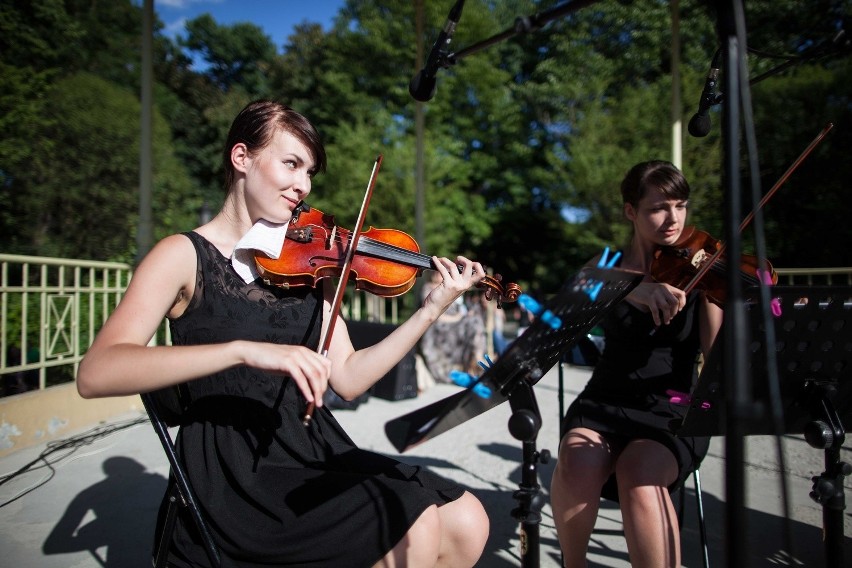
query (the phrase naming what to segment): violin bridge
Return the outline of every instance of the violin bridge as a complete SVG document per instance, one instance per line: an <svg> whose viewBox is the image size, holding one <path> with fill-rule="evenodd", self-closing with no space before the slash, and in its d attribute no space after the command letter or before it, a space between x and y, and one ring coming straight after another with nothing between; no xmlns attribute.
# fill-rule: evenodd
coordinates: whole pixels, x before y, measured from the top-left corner
<svg viewBox="0 0 852 568"><path fill-rule="evenodd" d="M337 225L334 225L326 243L326 249L330 251L332 247L332 243L334 243L336 235L337 229Z"/></svg>
<svg viewBox="0 0 852 568"><path fill-rule="evenodd" d="M691 264L696 268L700 268L702 266L709 256L707 252L703 249L699 249L693 256L691 260Z"/></svg>

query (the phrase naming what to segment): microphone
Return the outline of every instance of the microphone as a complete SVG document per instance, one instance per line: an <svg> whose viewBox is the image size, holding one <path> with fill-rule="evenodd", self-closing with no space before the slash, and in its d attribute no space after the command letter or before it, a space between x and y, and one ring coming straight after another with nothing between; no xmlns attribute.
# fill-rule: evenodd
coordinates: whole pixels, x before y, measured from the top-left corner
<svg viewBox="0 0 852 568"><path fill-rule="evenodd" d="M719 102L719 96L716 92L720 63L719 64L721 50L717 50L712 60L699 103L698 111L688 123L688 132L695 137L704 137L709 133L711 125L711 120L708 113L710 108Z"/></svg>
<svg viewBox="0 0 852 568"><path fill-rule="evenodd" d="M465 0L458 0L450 12L444 27L436 40L428 57L425 67L413 77L409 85L409 92L414 99L423 102L431 100L436 91L436 73L446 55L446 48L449 44L461 15Z"/></svg>

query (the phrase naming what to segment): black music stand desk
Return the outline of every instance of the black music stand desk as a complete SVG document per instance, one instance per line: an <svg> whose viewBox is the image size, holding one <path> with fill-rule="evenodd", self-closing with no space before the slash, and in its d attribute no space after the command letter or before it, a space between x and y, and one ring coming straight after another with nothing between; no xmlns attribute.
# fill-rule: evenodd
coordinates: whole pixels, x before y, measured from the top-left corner
<svg viewBox="0 0 852 568"><path fill-rule="evenodd" d="M748 366L755 411L748 423L741 425L744 435L802 434L812 447L824 449L826 470L814 479L814 488L810 496L823 507L827 567L843 566L843 510L845 506L843 478L852 472L852 467L839 459L845 436L844 423L852 422L852 286L773 286L769 294L780 306L780 315L768 315L775 345L768 345L766 318L759 306L757 290L749 290L746 295L746 320L749 335ZM726 435L725 414L724 333L721 332L703 368L678 434L689 436ZM781 416L775 416L771 409L780 407Z"/></svg>

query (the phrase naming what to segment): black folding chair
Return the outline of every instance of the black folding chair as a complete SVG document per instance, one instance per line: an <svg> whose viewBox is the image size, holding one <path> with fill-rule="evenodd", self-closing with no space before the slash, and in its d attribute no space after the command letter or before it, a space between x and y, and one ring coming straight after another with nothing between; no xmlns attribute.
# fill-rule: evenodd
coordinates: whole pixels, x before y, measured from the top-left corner
<svg viewBox="0 0 852 568"><path fill-rule="evenodd" d="M154 568L165 568L169 566L168 557L178 513L181 508L188 510L196 526L212 568L222 568L222 562L219 551L208 525L204 519L188 479L177 457L176 448L167 428L179 425L184 408L179 387L174 387L140 395L150 420L167 456L170 466L170 473L167 491L167 505L165 515L161 522L154 547L152 560Z"/></svg>
<svg viewBox="0 0 852 568"><path fill-rule="evenodd" d="M709 549L706 530L700 475L700 471L697 467L693 472L694 489L696 500L696 510L698 521L698 525L700 540L702 548L702 560L704 568L709 568L710 564L709 557ZM679 489L680 495L678 510L678 515L680 523L681 531L683 531L685 503L685 486Z"/></svg>

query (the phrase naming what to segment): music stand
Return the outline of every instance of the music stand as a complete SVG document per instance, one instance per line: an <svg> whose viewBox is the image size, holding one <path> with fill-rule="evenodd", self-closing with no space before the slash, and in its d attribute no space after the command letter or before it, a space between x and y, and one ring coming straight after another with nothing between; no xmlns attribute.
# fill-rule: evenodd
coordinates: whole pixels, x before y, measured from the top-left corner
<svg viewBox="0 0 852 568"><path fill-rule="evenodd" d="M852 420L852 286L774 286L769 292L782 308L779 316L771 316L776 344L770 349L777 361L777 387L771 391L767 360L766 328L756 289L747 291L745 303L749 337L749 373L752 379L752 398L756 403L752 419L741 427L744 435L802 434L811 447L825 450L825 472L813 478L814 488L810 496L823 506L823 515L827 566L843 566L843 510L845 506L843 478L852 472L850 465L840 461L840 452L845 436L844 423ZM717 340L703 368L678 435L693 436L725 435L724 342ZM779 420L772 416L769 402L773 391L779 395L783 415Z"/></svg>
<svg viewBox="0 0 852 568"><path fill-rule="evenodd" d="M513 411L508 424L511 434L523 443L522 481L513 496L520 504L511 515L520 522L521 564L524 568L539 567L539 527L543 502L537 477L537 463L547 463L550 453L546 450L536 451L536 437L541 425L541 417L532 387L559 361L563 354L591 329L610 309L624 298L642 279L642 274L608 268L586 267L565 282L558 294L544 304L530 327L509 345L505 352L467 389L386 423L385 430L388 438L399 452L403 452L456 426L508 400ZM483 388L490 392L490 396L484 396Z"/></svg>

